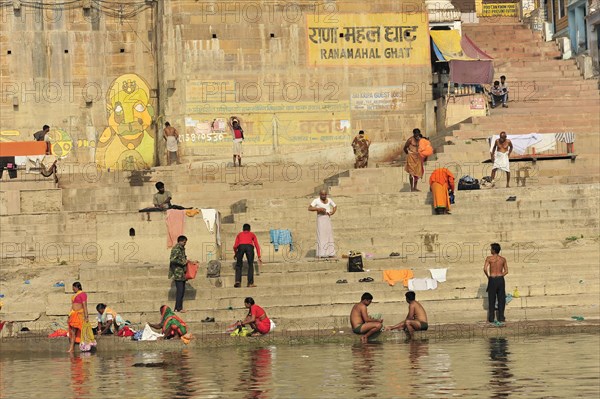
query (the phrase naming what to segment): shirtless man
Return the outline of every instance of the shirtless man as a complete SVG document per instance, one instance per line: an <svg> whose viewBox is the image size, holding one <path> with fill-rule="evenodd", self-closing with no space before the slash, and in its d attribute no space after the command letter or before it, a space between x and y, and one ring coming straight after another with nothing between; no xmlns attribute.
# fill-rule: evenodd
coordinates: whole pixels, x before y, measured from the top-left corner
<svg viewBox="0 0 600 399"><path fill-rule="evenodd" d="M505 322L504 312L506 297L504 276L508 273L508 269L506 259L499 255L502 247L497 243L493 243L491 246L491 255L486 258L483 271L488 278L488 284L487 288L488 296L488 321L494 324L496 297L498 301L498 322Z"/></svg>
<svg viewBox="0 0 600 399"><path fill-rule="evenodd" d="M361 301L353 306L350 316L351 326L354 333L362 335L361 340L362 343L367 343L369 338L374 334L382 330L383 323L383 319L374 319L369 316L366 308L371 304L373 297L370 293L364 293L361 298Z"/></svg>
<svg viewBox="0 0 600 399"><path fill-rule="evenodd" d="M170 165L172 161L172 157L175 157L177 161L177 165L181 163L180 161L178 147L178 138L179 136L177 130L171 126L169 122L165 122L165 127L163 132L163 136L166 141L167 159L167 165Z"/></svg>
<svg viewBox="0 0 600 399"><path fill-rule="evenodd" d="M387 327L386 330L390 331L396 329L404 329L410 338L413 338L414 332L417 331L426 331L428 328L427 315L422 305L417 301L415 292L410 291L405 294L406 300L409 305L408 315L405 320L393 326Z"/></svg>
<svg viewBox="0 0 600 399"><path fill-rule="evenodd" d="M492 184L494 181L497 168L506 172L507 180L506 187L509 188L510 179L510 175L509 158L513 150L513 145L511 140L507 139L506 131L505 133L504 131L500 133L500 138L496 140L492 149L491 154L491 160L493 164L492 174L491 176Z"/></svg>

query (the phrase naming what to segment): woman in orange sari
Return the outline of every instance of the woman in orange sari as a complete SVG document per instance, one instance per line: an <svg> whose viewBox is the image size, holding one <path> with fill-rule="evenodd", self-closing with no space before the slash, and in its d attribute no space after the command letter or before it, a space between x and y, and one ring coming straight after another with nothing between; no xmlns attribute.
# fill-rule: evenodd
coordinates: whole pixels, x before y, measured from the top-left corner
<svg viewBox="0 0 600 399"><path fill-rule="evenodd" d="M433 200L433 206L437 214L450 214L450 201L449 192L454 192L454 176L447 168L438 168L433 171L429 179Z"/></svg>
<svg viewBox="0 0 600 399"><path fill-rule="evenodd" d="M83 327L83 323L88 320L87 298L87 294L82 291L82 286L80 282L75 282L72 287L74 294L71 299L72 304L72 308L69 314L67 323L69 330L70 347L68 352L73 352L75 343L80 343L81 332Z"/></svg>

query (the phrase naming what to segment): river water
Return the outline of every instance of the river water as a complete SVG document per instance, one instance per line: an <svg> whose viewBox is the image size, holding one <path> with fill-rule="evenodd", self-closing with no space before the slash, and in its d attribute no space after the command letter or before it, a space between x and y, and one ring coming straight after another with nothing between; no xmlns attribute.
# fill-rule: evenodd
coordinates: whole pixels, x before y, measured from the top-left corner
<svg viewBox="0 0 600 399"><path fill-rule="evenodd" d="M600 394L600 335L594 334L490 338L450 341L439 340L391 341L363 345L358 343L257 346L239 346L211 348L194 348L148 352L98 352L90 355L58 353L3 353L0 362L0 397L8 399L17 398L263 398L524 398L598 398Z"/></svg>

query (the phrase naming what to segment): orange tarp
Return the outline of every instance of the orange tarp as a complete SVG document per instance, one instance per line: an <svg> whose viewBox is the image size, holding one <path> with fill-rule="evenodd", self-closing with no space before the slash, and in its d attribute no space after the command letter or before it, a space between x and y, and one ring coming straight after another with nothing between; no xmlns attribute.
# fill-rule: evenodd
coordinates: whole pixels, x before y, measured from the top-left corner
<svg viewBox="0 0 600 399"><path fill-rule="evenodd" d="M0 142L0 157L19 156L27 156L42 155L46 155L47 151L47 143L43 141L25 141L21 142Z"/></svg>

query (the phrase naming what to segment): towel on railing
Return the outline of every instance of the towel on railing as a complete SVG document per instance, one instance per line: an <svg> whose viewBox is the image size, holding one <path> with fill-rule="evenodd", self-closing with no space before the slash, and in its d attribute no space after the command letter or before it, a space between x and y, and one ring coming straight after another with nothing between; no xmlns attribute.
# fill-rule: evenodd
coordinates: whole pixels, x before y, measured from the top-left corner
<svg viewBox="0 0 600 399"><path fill-rule="evenodd" d="M293 251L293 241L291 232L289 230L275 229L271 229L270 232L270 241L273 245L276 252L278 251L280 245L290 245L290 251Z"/></svg>

